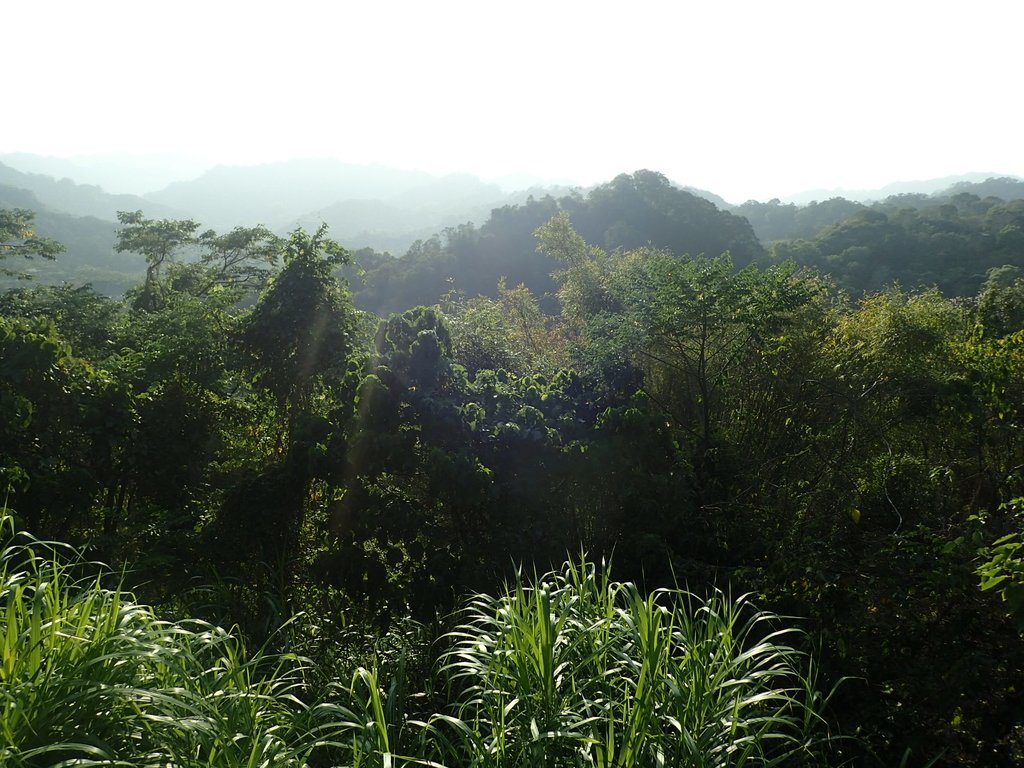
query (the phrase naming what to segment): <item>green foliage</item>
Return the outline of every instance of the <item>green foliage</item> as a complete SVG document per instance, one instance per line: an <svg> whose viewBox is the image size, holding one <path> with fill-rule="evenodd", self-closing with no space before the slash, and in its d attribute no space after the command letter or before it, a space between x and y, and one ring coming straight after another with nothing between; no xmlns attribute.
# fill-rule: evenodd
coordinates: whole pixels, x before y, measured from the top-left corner
<svg viewBox="0 0 1024 768"><path fill-rule="evenodd" d="M981 556L986 559L978 569L981 580L981 590L986 591L998 588L999 592L1018 625L1024 632L1024 554L1020 551L1024 546L1019 533L1012 533L998 539L981 551Z"/></svg>
<svg viewBox="0 0 1024 768"><path fill-rule="evenodd" d="M499 282L497 299L480 296L470 299L457 295L448 295L444 309L451 335L455 356L471 375L478 371L503 369L522 376L535 372L550 374L567 365L565 343L555 318L545 314L533 294L522 284L510 289L503 279Z"/></svg>
<svg viewBox="0 0 1024 768"><path fill-rule="evenodd" d="M150 608L135 603L130 594L103 586L107 575L83 562L72 550L13 534L10 517L0 518L3 547L0 564L0 761L16 768L62 764L107 765L111 764L203 766L306 765L344 730L340 709L332 705L303 703L308 662L295 657L248 653L238 638L220 628L191 621L175 623L159 620Z"/></svg>
<svg viewBox="0 0 1024 768"><path fill-rule="evenodd" d="M0 208L0 261L11 255L20 255L28 259L38 256L42 258L51 260L64 251L64 246L55 240L35 236L32 226L36 215L31 210L18 208L12 209ZM19 272L0 267L0 276L21 276Z"/></svg>
<svg viewBox="0 0 1024 768"><path fill-rule="evenodd" d="M162 269L174 259L178 251L196 244L195 233L200 225L193 220L147 219L139 209L133 212L119 211L117 215L121 226L117 233L117 240L114 247L117 252L128 252L140 254L146 258L146 272L145 281L135 302L137 309L152 310L161 306L160 276Z"/></svg>
<svg viewBox="0 0 1024 768"><path fill-rule="evenodd" d="M281 252L285 250L287 243L261 225L254 227L237 227L225 234L218 234L210 229L199 236L199 243L204 249L199 262L207 269L208 275L201 290L208 291L215 287L252 290L262 288L268 280L271 267L275 265Z"/></svg>
<svg viewBox="0 0 1024 768"><path fill-rule="evenodd" d="M123 385L73 354L50 320L0 317L0 438L5 446L0 464L4 493L12 493L20 513L35 526L68 529L80 526L102 484L104 453L109 441L116 441L128 421Z"/></svg>
<svg viewBox="0 0 1024 768"><path fill-rule="evenodd" d="M570 355L576 366L606 386L620 400L642 391L646 410L658 416L675 443L660 464L674 467L676 478L688 474L687 500L698 506L722 505L730 496L721 479L733 473L741 483L747 471L762 476L749 482L755 488L765 483L763 461L781 462L802 449L792 441L783 413L790 408L784 391L800 385L782 375L788 366L804 362L817 340L807 327L828 327L828 295L819 282L787 265L762 271L752 265L736 272L727 253L717 258L679 256L649 248L612 255L583 246L566 218L554 220L538 232L542 247L571 265L559 275L563 320L572 339ZM748 452L745 466L732 463L732 448ZM694 550L705 549L719 546L702 537L694 541ZM574 255L566 256L566 242Z"/></svg>
<svg viewBox="0 0 1024 768"><path fill-rule="evenodd" d="M777 198L764 203L751 200L733 209L733 213L742 216L748 220L758 238L765 243L783 240L802 240L813 239L822 229L854 216L866 207L859 203L838 197L819 202L815 201L803 207L792 204L782 204Z"/></svg>
<svg viewBox="0 0 1024 768"><path fill-rule="evenodd" d="M1001 596L1020 631L1024 634L1024 544L1022 531L1017 530L1000 537L978 552L982 561L976 570L981 580L980 587L982 591L996 590ZM1017 498L1003 505L1002 509L1012 513L1018 528L1021 527L1021 513L1024 508L1024 498Z"/></svg>
<svg viewBox="0 0 1024 768"><path fill-rule="evenodd" d="M824 702L814 688L814 663L792 646L799 633L778 627L778 618L753 609L745 598L733 600L718 592L705 600L675 588L644 595L632 584L612 581L584 559L526 584L520 575L496 598L482 593L468 600L444 665L460 697L456 719L439 718L434 726L452 733L453 748L448 759L459 764L507 766L773 765L813 764L827 742L819 709Z"/></svg>
<svg viewBox="0 0 1024 768"><path fill-rule="evenodd" d="M898 197L845 215L817 231L799 230L787 236L798 239L776 241L772 247L772 259L778 262L790 259L803 266L813 266L831 275L843 287L857 294L884 289L894 283L911 286L937 286L949 295L967 296L975 293L983 285L985 272L1006 265L1020 266L1024 201L1016 200L1006 203L993 197L983 201L974 195L965 194L941 199L905 200Z"/></svg>
<svg viewBox="0 0 1024 768"><path fill-rule="evenodd" d="M45 543L14 530L12 517L0 517L0 760L18 768L55 763L209 766L346 764L471 765L631 766L651 764L749 765L809 763L828 746L811 661L787 643L795 632L777 627L777 618L717 593L705 602L676 589L643 596L634 585L612 582L583 559L526 587L521 577L497 599L481 594L468 600L459 627L451 633L442 672L457 692L451 710L414 719L408 708L417 697L409 683L432 684L429 680L409 680L404 652L387 687L375 672L359 667L348 680L336 669L319 696L309 682L324 675L306 658L249 651L231 632L197 621L165 622L118 587L105 587L109 574L65 545Z"/></svg>
<svg viewBox="0 0 1024 768"><path fill-rule="evenodd" d="M327 237L325 226L311 236L299 229L292 233L285 252L284 267L247 317L239 335L242 348L250 356L257 382L271 393L281 406L287 405L294 414L309 397L317 380L331 369L344 371L354 344L355 316L345 292L332 273L335 266L348 260L347 252Z"/></svg>
<svg viewBox="0 0 1024 768"><path fill-rule="evenodd" d="M68 341L77 355L96 361L106 358L113 350L112 338L116 333L125 309L122 303L102 295L89 286L67 285L56 287L38 285L27 288L12 289L0 295L0 315L7 317L36 318L52 321L60 330L61 336Z"/></svg>
<svg viewBox="0 0 1024 768"><path fill-rule="evenodd" d="M991 336L1005 336L1024 329L1024 275L1020 267L1005 265L990 270L978 298L978 320L985 334Z"/></svg>
<svg viewBox="0 0 1024 768"><path fill-rule="evenodd" d="M72 286L13 290L0 297L0 464L9 504L40 534L70 539L126 571L137 596L230 625L251 644L315 656L323 665L243 651L233 635L198 623L163 625L124 591L96 592L96 613L109 602L132 638L154 632L156 672L122 638L108 641L130 655L113 668L89 663L118 684L87 704L111 717L95 730L117 754L137 755L146 739L178 739L183 757L152 760L189 766L258 755L247 736L218 747L213 724L157 735L158 718L197 724L223 703L240 734L260 734L268 762L508 764L622 765L816 760L814 701L799 643L820 647L815 668L827 685L851 676L830 701L844 732L861 734L883 765L939 754L942 765L1013 765L1021 759L1024 653L1016 623L1020 520L1012 501L1024 495L1024 329L1020 329L1019 205L960 192L937 203L901 198L851 212L842 200L805 209L808 240L776 246L776 255L826 268L856 289L909 274L963 290L990 273L977 300L949 299L938 290L887 289L852 301L829 280L790 263L760 267L746 227L648 173L638 173L581 195L499 209L483 227L462 226L420 243L402 260L368 253L362 289L404 310L383 320L356 313L336 275L351 264L323 230L279 240L261 226L197 235L193 224L125 215L122 244L149 258L152 271L142 292L118 302ZM468 593L488 593L515 569L544 573L580 549L614 558L629 587L577 565L472 604L450 662L457 679L429 675L439 617ZM772 635L776 621L720 596L726 583L752 590L777 613L807 616L807 634ZM203 685L215 667L276 704L261 709L239 690ZM91 595L76 563L73 578L47 570L45 579ZM47 589L12 587L11 617ZM161 626L199 662L166 658ZM786 672L752 665L766 639ZM784 738L757 741L760 727L778 714ZM736 673L732 700L706 682ZM750 702L739 690L763 678L767 696ZM151 718L149 693L151 680L168 708ZM416 620L422 630L406 655L397 649ZM407 308L418 294L433 302L445 293L445 305ZM171 684L172 663L198 682ZM680 579L705 601L670 587Z"/></svg>

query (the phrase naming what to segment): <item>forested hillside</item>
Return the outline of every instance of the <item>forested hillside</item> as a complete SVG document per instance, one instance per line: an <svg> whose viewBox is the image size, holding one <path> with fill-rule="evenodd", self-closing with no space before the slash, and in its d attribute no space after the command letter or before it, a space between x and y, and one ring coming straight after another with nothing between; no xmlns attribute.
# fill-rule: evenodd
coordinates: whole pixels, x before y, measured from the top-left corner
<svg viewBox="0 0 1024 768"><path fill-rule="evenodd" d="M498 209L482 227L460 227L396 260L364 252L362 273L323 227L282 237L259 225L217 233L197 223L121 212L114 248L142 262L144 274L122 300L82 286L21 283L0 295L0 473L5 492L4 542L26 542L20 531L71 544L122 573L137 631L124 635L99 615L114 576L76 583L78 555L37 556L12 544L3 557L0 615L6 712L0 754L11 766L86 756L134 761L142 754L214 756L218 725L238 715L198 707L218 686L277 726L251 750L284 750L310 765L355 764L368 755L429 759L444 765L742 765L885 765L1011 766L1024 759L1024 484L1024 279L1018 205L961 193L939 206L859 210L801 243L763 249L748 221L642 171L581 194ZM3 265L10 272L66 259L54 242L35 237L32 212L8 209L0 221ZM82 640L53 635L50 667L36 663L31 615L18 612L53 583L68 591L45 610L81 610ZM31 705L58 707L73 688L39 687L43 667L57 680L94 680L96 697L122 689L138 696L52 721L12 715ZM75 670L69 642L109 660L105 637L124 661ZM189 650L178 679L157 662L176 635ZM874 290L882 269L921 278ZM229 683L202 673L231 663L245 671ZM190 726L174 735L162 726L192 706ZM235 629L205 636L192 617ZM353 274L362 311L338 271ZM695 667L698 646L720 665Z"/></svg>
<svg viewBox="0 0 1024 768"><path fill-rule="evenodd" d="M523 284L540 297L555 292L549 262L536 252L533 231L558 211L567 212L584 239L609 251L634 249L648 244L680 254L711 255L728 251L737 265L793 263L813 267L856 296L895 285L916 288L938 287L951 297L977 294L989 270L1006 264L1024 266L1020 232L1024 231L1024 182L1005 178L958 186L934 195L899 195L871 205L838 198L797 206L793 204L748 202L725 210L670 183L665 177L651 171L640 171L592 188L588 193L538 199L493 210L484 225L451 227L434 237L419 241L400 259L390 259L367 249L356 254L360 271L349 271L357 305L379 314L436 302L451 291L496 297L496 286L503 277L509 285Z"/></svg>
<svg viewBox="0 0 1024 768"><path fill-rule="evenodd" d="M381 259L373 254L360 255L359 263L364 273L354 280L357 305L378 313L400 311L416 305L434 303L451 290L469 295L494 294L498 283L503 277L510 285L523 284L540 297L556 289L550 260L538 253L534 231L559 211L568 213L584 238L608 250L630 249L649 244L683 254L719 254L728 250L738 264L745 265L766 256L747 221L717 208L712 202L671 185L663 175L643 170L633 175L623 175L584 194L579 193L556 198L549 196L493 210L487 222L479 227L467 225L448 229L436 237L416 243L400 260Z"/></svg>
<svg viewBox="0 0 1024 768"><path fill-rule="evenodd" d="M908 286L937 286L950 295L968 296L977 292L988 270L1007 263L1019 265L1024 227L1024 182L1014 178L992 178L978 183L961 182L944 191L930 195L909 193L887 197L883 201L865 205L838 197L800 207L775 200L763 204L752 200L733 210L749 220L761 241L769 244L774 262L793 259L797 264L813 266L833 276L840 285L856 292L879 290L893 283Z"/></svg>

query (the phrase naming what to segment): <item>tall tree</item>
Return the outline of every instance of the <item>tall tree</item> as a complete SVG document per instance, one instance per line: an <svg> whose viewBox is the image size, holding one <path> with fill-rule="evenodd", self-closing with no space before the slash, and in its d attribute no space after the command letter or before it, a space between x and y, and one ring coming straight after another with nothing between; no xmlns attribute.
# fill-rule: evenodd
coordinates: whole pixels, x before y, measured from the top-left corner
<svg viewBox="0 0 1024 768"><path fill-rule="evenodd" d="M195 233L200 224L192 220L146 219L141 210L132 212L119 211L117 216L122 228L118 230L115 251L143 254L147 263L145 281L135 303L137 308L151 310L158 308L161 304L159 284L161 271L165 265L171 262L179 250L196 243Z"/></svg>
<svg viewBox="0 0 1024 768"><path fill-rule="evenodd" d="M243 325L240 338L243 349L251 358L257 382L274 396L280 408L288 410L289 435L300 411L305 407L317 381L331 369L344 371L354 346L357 317L347 291L334 275L335 268L350 261L348 252L337 243L326 237L326 224L311 236L300 228L293 232L285 248L283 269L260 299Z"/></svg>

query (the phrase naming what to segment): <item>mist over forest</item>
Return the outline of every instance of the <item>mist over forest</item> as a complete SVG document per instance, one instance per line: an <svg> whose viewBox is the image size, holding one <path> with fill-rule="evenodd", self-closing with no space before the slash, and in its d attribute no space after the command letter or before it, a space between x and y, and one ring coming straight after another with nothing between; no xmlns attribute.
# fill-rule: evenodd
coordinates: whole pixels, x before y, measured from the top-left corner
<svg viewBox="0 0 1024 768"><path fill-rule="evenodd" d="M162 155L71 157L0 155L0 764L359 766L1017 766L1024 754L1024 179L995 171L737 202L650 169L630 169L588 187L530 176L486 178L317 159L221 166Z"/></svg>

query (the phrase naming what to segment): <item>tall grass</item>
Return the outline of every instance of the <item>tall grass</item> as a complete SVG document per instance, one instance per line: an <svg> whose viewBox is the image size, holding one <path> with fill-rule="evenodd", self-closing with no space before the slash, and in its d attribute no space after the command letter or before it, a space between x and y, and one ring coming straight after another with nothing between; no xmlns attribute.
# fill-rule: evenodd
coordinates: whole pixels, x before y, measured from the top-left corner
<svg viewBox="0 0 1024 768"><path fill-rule="evenodd" d="M797 630L778 628L778 617L754 609L745 597L734 600L719 592L704 601L682 590L661 590L644 596L633 584L612 582L584 560L538 579L529 587L520 576L501 596L478 595L468 603L444 665L460 698L455 716L437 718L431 723L445 752L437 756L454 764L481 766L593 766L601 768L636 766L751 766L815 764L826 745L811 659L796 649Z"/></svg>
<svg viewBox="0 0 1024 768"><path fill-rule="evenodd" d="M248 653L239 638L220 628L199 622L161 622L148 607L136 604L128 593L104 587L102 568L90 576L77 575L85 564L72 549L14 534L10 518L0 518L7 544L0 555L0 766L20 766L113 764L139 766L304 766L317 751L325 753L339 736L351 728L336 705L303 703L305 661L294 656Z"/></svg>
<svg viewBox="0 0 1024 768"><path fill-rule="evenodd" d="M705 601L678 589L642 594L634 585L614 582L583 560L528 583L520 577L498 596L478 595L468 600L433 680L409 680L401 658L386 685L370 669L334 670L334 682L323 686L324 672L299 656L248 651L235 633L198 621L165 622L120 589L104 586L111 575L65 546L41 542L14 532L10 517L0 516L0 765L21 768L64 765L177 766L188 768L343 766L497 766L625 768L629 766L754 766L813 763L824 744L810 660L794 648L795 631L777 628L778 619L718 593ZM409 713L422 690L449 691L447 710L418 720ZM307 681L316 678L325 697L315 698Z"/></svg>

